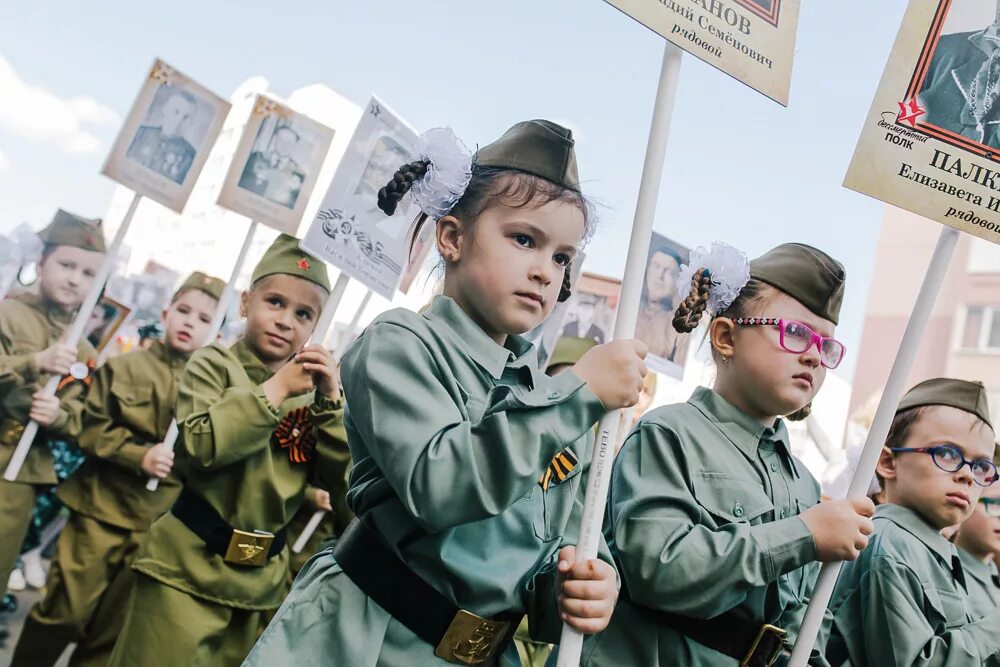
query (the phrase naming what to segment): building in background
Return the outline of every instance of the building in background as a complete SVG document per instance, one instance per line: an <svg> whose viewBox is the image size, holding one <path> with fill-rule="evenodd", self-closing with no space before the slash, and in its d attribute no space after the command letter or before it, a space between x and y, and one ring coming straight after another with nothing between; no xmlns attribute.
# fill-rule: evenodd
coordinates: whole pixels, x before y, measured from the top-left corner
<svg viewBox="0 0 1000 667"><path fill-rule="evenodd" d="M982 381L988 389L992 413L1000 414L1000 246L962 233L908 380L908 387L929 377L943 376ZM892 364L941 228L939 224L894 207L887 207L877 248L875 264L862 334L860 348L849 353L857 355L857 366L850 403L850 415L863 419L877 403Z"/></svg>

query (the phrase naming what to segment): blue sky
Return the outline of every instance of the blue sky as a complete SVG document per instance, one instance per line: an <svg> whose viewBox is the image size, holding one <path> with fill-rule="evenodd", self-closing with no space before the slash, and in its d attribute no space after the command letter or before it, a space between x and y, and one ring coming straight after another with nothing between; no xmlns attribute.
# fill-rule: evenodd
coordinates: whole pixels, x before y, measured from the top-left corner
<svg viewBox="0 0 1000 667"><path fill-rule="evenodd" d="M664 40L600 0L510 0L500 3L436 0L429 2L218 3L177 0L170 3L7 2L0 11L0 234L25 221L40 227L59 206L87 215L103 215L114 185L99 174L103 159L153 57L159 56L225 97L250 75L264 75L279 96L310 83L325 83L361 105L375 91L419 130L448 123L470 145L488 143L517 120L542 116L571 125L577 132L580 168L588 192L601 203L599 230L589 249L586 270L617 276L622 272ZM685 55L655 226L659 232L691 246L724 239L754 256L783 241L800 241L819 246L845 263L850 278L839 333L850 349L857 349L883 205L840 185L905 7L905 0L803 2L790 104L787 110L693 57ZM18 105L10 105L12 86L19 91Z"/></svg>

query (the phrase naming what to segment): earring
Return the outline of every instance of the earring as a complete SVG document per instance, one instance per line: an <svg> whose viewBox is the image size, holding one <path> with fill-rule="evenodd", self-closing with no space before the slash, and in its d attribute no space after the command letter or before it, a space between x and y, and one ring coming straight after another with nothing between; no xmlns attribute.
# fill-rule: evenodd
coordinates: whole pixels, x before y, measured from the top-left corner
<svg viewBox="0 0 1000 667"><path fill-rule="evenodd" d="M730 358L728 357L730 356L722 355L722 361L724 365L727 364L728 364Z"/></svg>

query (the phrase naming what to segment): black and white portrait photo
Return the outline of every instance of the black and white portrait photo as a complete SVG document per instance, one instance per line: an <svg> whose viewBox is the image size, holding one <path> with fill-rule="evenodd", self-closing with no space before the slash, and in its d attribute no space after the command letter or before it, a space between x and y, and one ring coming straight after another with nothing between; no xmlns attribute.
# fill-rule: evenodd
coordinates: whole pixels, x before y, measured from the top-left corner
<svg viewBox="0 0 1000 667"><path fill-rule="evenodd" d="M137 131L125 155L147 168L179 184L184 182L216 113L215 107L189 91L179 87L166 84L160 84L144 119Z"/></svg>
<svg viewBox="0 0 1000 667"><path fill-rule="evenodd" d="M274 203L289 209L294 208L307 176L307 167L314 152L314 143L290 123L270 119L261 124L255 144L239 180L239 187L254 193Z"/></svg>
<svg viewBox="0 0 1000 667"><path fill-rule="evenodd" d="M1000 5L994 0L952 0L936 42L927 46L932 49L932 56L919 92L919 102L925 113L920 122L945 131L941 139L963 147L964 139L1000 151Z"/></svg>

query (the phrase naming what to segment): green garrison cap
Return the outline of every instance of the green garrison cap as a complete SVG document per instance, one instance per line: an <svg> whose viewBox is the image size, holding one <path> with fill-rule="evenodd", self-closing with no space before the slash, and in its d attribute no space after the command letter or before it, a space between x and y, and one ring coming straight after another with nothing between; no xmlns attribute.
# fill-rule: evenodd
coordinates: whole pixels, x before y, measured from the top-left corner
<svg viewBox="0 0 1000 667"><path fill-rule="evenodd" d="M577 363L582 356L588 351L597 345L596 341L590 338L584 338L568 337L564 336L558 340L547 368L563 365L571 365Z"/></svg>
<svg viewBox="0 0 1000 667"><path fill-rule="evenodd" d="M100 225L100 219L89 219L58 209L51 223L39 233L39 237L45 244L55 246L69 246L102 253L106 252L105 240Z"/></svg>
<svg viewBox="0 0 1000 667"><path fill-rule="evenodd" d="M498 140L478 150L474 159L479 166L513 169L534 175L576 192L580 192L578 168L574 148L575 142L569 129L547 120L530 120L515 124Z"/></svg>
<svg viewBox="0 0 1000 667"><path fill-rule="evenodd" d="M285 274L305 279L319 285L329 292L331 288L325 263L302 251L299 247L299 240L292 236L282 233L275 240L265 253L255 268L252 277L251 284L255 284L262 278L277 274Z"/></svg>
<svg viewBox="0 0 1000 667"><path fill-rule="evenodd" d="M803 244L787 243L779 246L750 262L750 277L779 289L800 302L815 314L837 324L843 299L846 272L842 264L818 249Z"/></svg>
<svg viewBox="0 0 1000 667"><path fill-rule="evenodd" d="M897 413L913 408L938 405L956 408L973 414L992 427L989 411L987 393L983 383L949 378L935 378L921 382L908 391L901 400L897 408Z"/></svg>
<svg viewBox="0 0 1000 667"><path fill-rule="evenodd" d="M176 300L181 293L191 289L199 290L220 301L226 286L224 281L218 278L196 271L187 278L174 295L173 300Z"/></svg>

